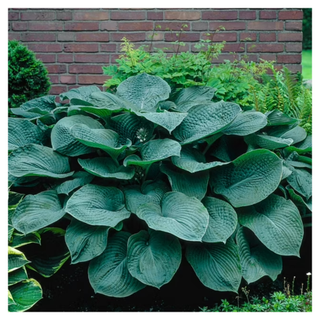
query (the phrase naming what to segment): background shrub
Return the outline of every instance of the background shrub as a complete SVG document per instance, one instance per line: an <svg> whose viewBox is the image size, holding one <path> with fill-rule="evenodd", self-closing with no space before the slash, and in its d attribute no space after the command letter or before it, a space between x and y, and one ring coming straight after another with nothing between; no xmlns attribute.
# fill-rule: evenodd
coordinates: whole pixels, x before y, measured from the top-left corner
<svg viewBox="0 0 320 320"><path fill-rule="evenodd" d="M303 9L303 48L304 50L308 49L312 49L312 9L310 8L307 8Z"/></svg>

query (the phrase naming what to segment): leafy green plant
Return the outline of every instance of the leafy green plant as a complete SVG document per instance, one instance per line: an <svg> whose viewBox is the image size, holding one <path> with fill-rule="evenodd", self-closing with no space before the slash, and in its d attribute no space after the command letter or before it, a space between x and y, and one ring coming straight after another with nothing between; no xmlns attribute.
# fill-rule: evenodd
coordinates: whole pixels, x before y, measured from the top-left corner
<svg viewBox="0 0 320 320"><path fill-rule="evenodd" d="M13 40L8 42L8 103L10 108L20 107L20 105L32 99L46 95L51 87L47 70L42 62L36 58L34 53L26 47L17 41Z"/></svg>
<svg viewBox="0 0 320 320"><path fill-rule="evenodd" d="M298 256L304 232L301 214L311 210L311 138L299 125L299 120L276 110L264 114L254 110L242 111L238 104L223 101L212 102L215 89L203 86L189 87L171 93L170 86L160 77L143 74L127 78L118 86L116 93L102 92L95 86L80 87L61 94L59 103L51 96L34 99L11 111L22 118L9 118L9 177L15 191L24 190L27 194L17 207L12 216L12 225L18 232L28 235L44 228L54 228L61 220L68 221L64 237L71 256L71 264L90 261L88 271L89 281L95 292L114 297L126 297L148 286L159 288L170 282L180 265L184 254L199 279L205 286L218 291L238 291L242 277L250 284L266 275L275 280L282 270L282 256ZM290 198L299 204L299 209Z"/></svg>

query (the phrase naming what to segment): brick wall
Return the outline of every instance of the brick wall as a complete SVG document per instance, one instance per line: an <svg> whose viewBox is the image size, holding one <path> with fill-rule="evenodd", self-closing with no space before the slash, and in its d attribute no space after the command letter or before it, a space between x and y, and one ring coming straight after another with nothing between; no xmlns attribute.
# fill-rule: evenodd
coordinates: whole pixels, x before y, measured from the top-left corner
<svg viewBox="0 0 320 320"><path fill-rule="evenodd" d="M9 39L19 40L36 53L37 57L44 62L49 72L52 85L51 94L58 94L77 86L95 84L101 86L107 78L102 72L101 67L115 62L119 55L121 39L125 36L137 46L150 43L150 37L154 29L157 34L154 38L154 46L159 48L172 47L167 52L173 52L174 47L170 42L177 40L176 34L184 23L187 26L180 39L187 44L179 50L196 51L195 44L202 38L206 38L208 33L213 33L219 26L223 25L226 29L214 35L214 41L219 42L225 40L226 44L222 54L214 63L221 63L224 59L235 60L247 55L250 60L257 61L261 58L267 60L274 60L279 67L285 65L294 72L301 71L302 31L302 25L303 13L301 9L174 9L40 9L21 9L15 8L8 10L9 18ZM159 24L162 29L156 29Z"/></svg>

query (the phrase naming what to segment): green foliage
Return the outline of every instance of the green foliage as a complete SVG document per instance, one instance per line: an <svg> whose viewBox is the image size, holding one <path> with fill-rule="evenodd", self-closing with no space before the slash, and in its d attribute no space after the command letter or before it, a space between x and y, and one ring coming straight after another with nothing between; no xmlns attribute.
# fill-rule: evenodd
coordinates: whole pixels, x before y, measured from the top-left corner
<svg viewBox="0 0 320 320"><path fill-rule="evenodd" d="M304 50L308 49L312 49L312 8L303 8L303 48Z"/></svg>
<svg viewBox="0 0 320 320"><path fill-rule="evenodd" d="M303 217L311 211L311 138L299 124L299 120L276 110L264 114L255 110L243 111L237 103L223 101L213 102L214 89L207 87L190 87L172 92L169 85L162 78L143 73L122 81L115 94L102 92L94 86L76 88L60 95L60 104L47 97L31 100L15 110L20 116L9 131L10 152L9 157L9 177L14 191L26 190L27 194L12 214L11 225L16 231L27 236L36 232L65 239L73 263L89 262L88 277L95 292L114 297L126 297L148 286L159 288L171 281L180 265L184 254L202 284L214 290L238 292L242 276L249 284L266 275L275 280L282 270L281 256L293 255L298 257L303 235ZM53 259L31 258L35 263L33 268L45 276L51 276L69 256L65 249ZM30 135L25 139L18 141L14 130ZM57 225L62 219L67 230L57 230ZM50 263L62 262L50 268ZM36 126L43 134L39 135Z"/></svg>
<svg viewBox="0 0 320 320"><path fill-rule="evenodd" d="M9 108L19 107L24 103L32 99L46 95L50 88L50 84L47 71L43 64L40 60L36 59L35 54L19 42L14 40L15 41L9 41L8 46L8 82L9 86L8 97Z"/></svg>

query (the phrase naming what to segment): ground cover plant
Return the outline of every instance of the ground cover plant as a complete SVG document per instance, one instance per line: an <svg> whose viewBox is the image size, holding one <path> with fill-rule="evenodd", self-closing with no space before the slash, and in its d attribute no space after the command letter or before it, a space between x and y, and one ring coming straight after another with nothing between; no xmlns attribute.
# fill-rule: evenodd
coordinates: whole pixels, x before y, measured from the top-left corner
<svg viewBox="0 0 320 320"><path fill-rule="evenodd" d="M88 271L88 279L95 292L114 297L127 297L148 286L159 288L169 283L179 269L183 254L203 285L213 290L237 292L243 277L249 284L266 275L275 280L282 270L282 256L298 256L304 232L303 219L311 213L311 136L299 125L300 121L277 110L264 113L253 110L244 110L236 103L223 101L213 102L214 88L203 86L188 87L172 92L170 87L162 78L144 73L124 80L117 88L116 93L103 92L96 86L80 87L61 94L57 102L56 95L34 99L11 111L18 117L9 118L9 177L11 190L25 195L11 216L12 229L23 235L44 234L59 228L62 221L66 228L53 232L65 241L65 245L57 246L54 259L32 257L30 267L46 276L53 275L70 256L72 264L90 261ZM48 254L43 242L42 251Z"/></svg>

